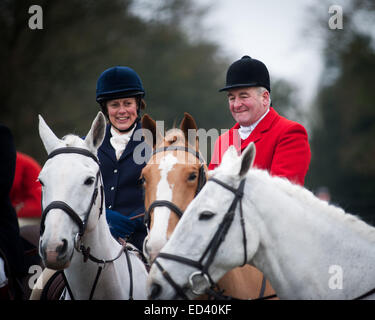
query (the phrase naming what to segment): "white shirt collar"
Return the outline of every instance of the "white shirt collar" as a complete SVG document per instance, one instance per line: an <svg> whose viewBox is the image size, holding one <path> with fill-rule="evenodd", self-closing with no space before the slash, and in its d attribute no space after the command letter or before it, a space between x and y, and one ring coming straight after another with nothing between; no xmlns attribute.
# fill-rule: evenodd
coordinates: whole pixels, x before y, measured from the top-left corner
<svg viewBox="0 0 375 320"><path fill-rule="evenodd" d="M268 113L270 109L268 107L268 110L264 113L262 117L259 118L256 122L249 126L240 126L240 129L239 127L238 132L242 140L244 140L248 138L248 137L255 128L260 122Z"/></svg>
<svg viewBox="0 0 375 320"><path fill-rule="evenodd" d="M110 142L112 146L115 150L117 160L119 160L128 143L129 142L134 130L135 130L135 127L130 131L126 133L121 134L118 132L111 126L110 133L111 131L112 137L110 138Z"/></svg>

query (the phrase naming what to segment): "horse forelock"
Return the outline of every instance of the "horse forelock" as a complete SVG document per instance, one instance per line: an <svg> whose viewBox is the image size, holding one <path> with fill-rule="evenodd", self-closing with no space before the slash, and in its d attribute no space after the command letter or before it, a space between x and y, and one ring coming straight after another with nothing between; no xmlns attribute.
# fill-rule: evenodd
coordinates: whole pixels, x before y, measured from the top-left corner
<svg viewBox="0 0 375 320"><path fill-rule="evenodd" d="M181 129L177 128L173 128L168 130L165 134L165 136L161 142L156 145L155 149L159 149L165 147L175 146L182 147L186 147L193 151L197 150L197 146L194 146L187 141L185 137L184 133ZM149 163L159 163L161 159L167 155L167 152L173 152L179 160L180 163L187 164L200 164L200 160L193 154L187 152L181 151L167 151L165 152L156 153L153 157L152 161L149 161ZM204 158L202 156L198 149L198 151L202 159ZM204 163L205 167L207 165Z"/></svg>
<svg viewBox="0 0 375 320"><path fill-rule="evenodd" d="M96 156L97 156L97 150L90 149L87 145L85 141L85 140L78 136L73 134L68 134L62 138L62 140L65 145L65 147L77 147L81 148L86 149L91 152Z"/></svg>
<svg viewBox="0 0 375 320"><path fill-rule="evenodd" d="M85 142L83 139L76 135L72 134L65 135L62 139L66 147L83 147L87 149L86 145L85 147Z"/></svg>
<svg viewBox="0 0 375 320"><path fill-rule="evenodd" d="M186 145L185 136L181 129L176 128L174 128L167 131L163 142L165 146L178 145Z"/></svg>

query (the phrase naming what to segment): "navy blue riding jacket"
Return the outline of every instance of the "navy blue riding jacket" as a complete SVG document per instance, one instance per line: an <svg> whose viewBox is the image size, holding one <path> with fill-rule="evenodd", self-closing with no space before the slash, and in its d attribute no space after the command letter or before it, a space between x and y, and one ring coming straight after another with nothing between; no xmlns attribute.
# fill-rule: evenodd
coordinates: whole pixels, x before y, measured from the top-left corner
<svg viewBox="0 0 375 320"><path fill-rule="evenodd" d="M100 163L100 167L103 179L105 195L105 204L107 211L107 218L112 235L124 237L130 233L131 235L129 241L141 249L147 231L143 223L143 217L132 220L128 218L144 212L144 203L143 190L139 180L142 169L146 165L146 161L138 165L133 157L135 148L142 150L142 154L144 158L146 154L151 154L150 149L146 152L145 148L150 148L143 140L139 141L134 141L134 135L141 126L140 120L138 122L132 136L119 160L116 159L115 151L110 142L111 134L110 130L111 126L107 125L105 137L102 144L98 150L98 156ZM116 212L120 213L124 218L122 219Z"/></svg>

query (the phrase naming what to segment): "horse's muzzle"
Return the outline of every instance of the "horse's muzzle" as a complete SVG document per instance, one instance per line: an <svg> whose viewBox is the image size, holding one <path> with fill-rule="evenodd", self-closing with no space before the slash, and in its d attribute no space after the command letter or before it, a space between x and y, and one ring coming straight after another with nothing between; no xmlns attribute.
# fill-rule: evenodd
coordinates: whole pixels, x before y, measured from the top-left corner
<svg viewBox="0 0 375 320"><path fill-rule="evenodd" d="M44 265L48 268L56 270L59 270L67 268L69 266L71 258L73 252L70 253L68 242L66 239L61 239L61 241L50 243L47 241L40 241L40 254L43 260Z"/></svg>

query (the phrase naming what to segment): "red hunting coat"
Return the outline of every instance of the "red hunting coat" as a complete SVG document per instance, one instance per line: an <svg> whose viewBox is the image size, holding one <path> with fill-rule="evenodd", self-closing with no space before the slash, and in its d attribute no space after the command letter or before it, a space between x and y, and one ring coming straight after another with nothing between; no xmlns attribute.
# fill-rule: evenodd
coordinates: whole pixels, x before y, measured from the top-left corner
<svg viewBox="0 0 375 320"><path fill-rule="evenodd" d="M18 218L41 218L41 185L37 180L41 169L40 165L32 158L20 152L17 152L15 175L10 195L12 205L16 210Z"/></svg>
<svg viewBox="0 0 375 320"><path fill-rule="evenodd" d="M254 142L256 147L256 156L254 162L255 167L269 171L271 175L289 178L291 182L304 185L304 180L310 163L311 155L307 132L303 126L293 121L287 119L281 116L271 107L269 112L259 123L246 140L242 140L237 132L240 127L238 123L232 128L217 139L209 168L211 170L217 167L221 162L223 155L230 145L234 145L240 153L248 146L250 142Z"/></svg>

